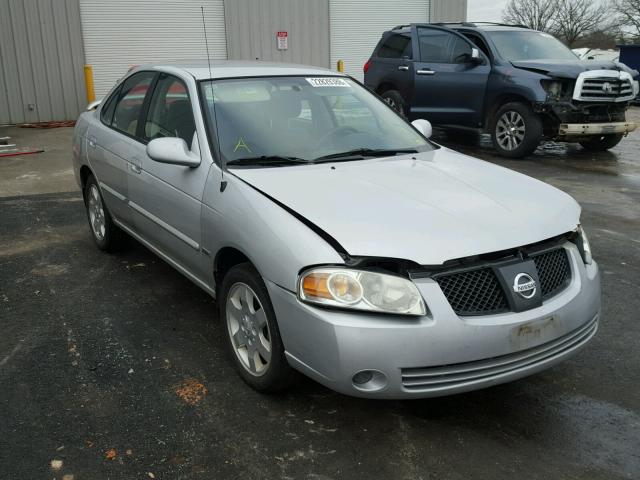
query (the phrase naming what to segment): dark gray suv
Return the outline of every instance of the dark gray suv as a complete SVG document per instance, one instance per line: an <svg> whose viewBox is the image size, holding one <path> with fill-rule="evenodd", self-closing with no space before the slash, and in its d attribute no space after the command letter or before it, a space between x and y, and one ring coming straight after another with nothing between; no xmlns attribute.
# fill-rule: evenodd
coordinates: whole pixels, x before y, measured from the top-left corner
<svg viewBox="0 0 640 480"><path fill-rule="evenodd" d="M364 66L365 85L410 120L424 118L439 126L461 130L489 132L497 152L505 157L520 158L532 153L543 139L580 143L586 149L599 151L610 149L637 126L625 119L625 111L638 93L637 72L618 62L581 61L563 44L551 35L522 27L497 24L458 23L453 24L416 24L399 26L384 33L371 58Z"/></svg>

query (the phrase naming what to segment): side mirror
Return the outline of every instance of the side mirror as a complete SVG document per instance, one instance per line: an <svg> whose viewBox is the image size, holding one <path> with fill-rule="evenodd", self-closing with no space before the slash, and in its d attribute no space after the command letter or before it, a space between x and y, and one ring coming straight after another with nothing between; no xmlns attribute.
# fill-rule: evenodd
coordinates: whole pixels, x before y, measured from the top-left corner
<svg viewBox="0 0 640 480"><path fill-rule="evenodd" d="M102 100L103 99L97 99L99 100L95 100L87 105L86 110L86 111L90 111L94 110L101 104Z"/></svg>
<svg viewBox="0 0 640 480"><path fill-rule="evenodd" d="M483 59L478 48L472 48L470 58L470 62L476 65L483 63Z"/></svg>
<svg viewBox="0 0 640 480"><path fill-rule="evenodd" d="M183 139L175 137L166 137L164 138L158 138L150 141L146 148L147 155L156 162L170 164L185 166L193 168L199 166L201 160L199 155L192 153Z"/></svg>
<svg viewBox="0 0 640 480"><path fill-rule="evenodd" d="M430 122L424 119L417 119L410 123L414 128L426 138L430 138L432 135L432 126Z"/></svg>

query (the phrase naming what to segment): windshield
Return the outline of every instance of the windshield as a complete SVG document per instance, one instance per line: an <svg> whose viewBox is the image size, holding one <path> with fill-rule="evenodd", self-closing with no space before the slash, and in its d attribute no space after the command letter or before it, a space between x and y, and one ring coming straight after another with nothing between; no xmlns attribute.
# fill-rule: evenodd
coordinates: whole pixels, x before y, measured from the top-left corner
<svg viewBox="0 0 640 480"><path fill-rule="evenodd" d="M546 33L535 31L489 31L488 34L492 40L501 57L509 61L536 60L559 60L574 61L578 59L576 55L567 47L561 42L551 35Z"/></svg>
<svg viewBox="0 0 640 480"><path fill-rule="evenodd" d="M343 152L345 159L358 159L370 153L416 152L433 149L431 144L378 98L349 78L339 77L260 77L206 81L202 83L202 95L210 126L215 126L222 157L226 164L237 165L261 158L264 164L276 165L313 162L325 157L338 158Z"/></svg>

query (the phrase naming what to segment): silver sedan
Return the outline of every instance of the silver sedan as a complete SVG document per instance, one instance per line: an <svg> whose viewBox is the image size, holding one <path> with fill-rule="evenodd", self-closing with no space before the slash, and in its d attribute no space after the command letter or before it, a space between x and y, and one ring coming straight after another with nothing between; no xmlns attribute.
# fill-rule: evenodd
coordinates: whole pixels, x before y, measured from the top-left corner
<svg viewBox="0 0 640 480"><path fill-rule="evenodd" d="M568 195L546 184L498 166L456 153L430 141L431 127L425 120L407 121L350 77L320 68L252 62L218 62L210 66L143 66L129 72L97 107L78 118L73 143L75 174L84 194L91 234L100 250L116 251L127 235L135 238L215 298L231 360L246 383L260 391L275 391L290 385L295 369L337 391L352 395L383 398L417 398L464 392L520 378L559 363L583 347L597 332L600 312L600 275L580 220L580 206Z"/></svg>

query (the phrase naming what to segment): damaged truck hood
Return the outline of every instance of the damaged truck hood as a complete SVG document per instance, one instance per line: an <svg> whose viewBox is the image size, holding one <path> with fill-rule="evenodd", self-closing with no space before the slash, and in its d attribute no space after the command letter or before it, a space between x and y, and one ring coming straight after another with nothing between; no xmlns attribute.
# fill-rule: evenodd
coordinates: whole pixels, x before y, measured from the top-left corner
<svg viewBox="0 0 640 480"><path fill-rule="evenodd" d="M607 61L597 61L593 60L587 61L582 61L576 59L576 61L570 62L564 61L542 60L511 61L511 63L514 67L531 71L547 75L553 77L575 79L583 72L594 70L601 70L624 71L636 75L638 74L624 65L617 62Z"/></svg>
<svg viewBox="0 0 640 480"><path fill-rule="evenodd" d="M538 242L574 230L579 222L580 207L570 196L544 183L504 168L454 152L445 148L418 154L337 163L271 168L232 169L232 174L291 210L329 235L352 256L367 256L405 259L424 265L439 265L449 260L508 249Z"/></svg>

